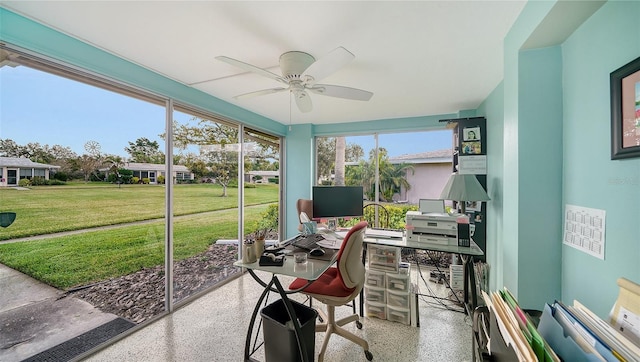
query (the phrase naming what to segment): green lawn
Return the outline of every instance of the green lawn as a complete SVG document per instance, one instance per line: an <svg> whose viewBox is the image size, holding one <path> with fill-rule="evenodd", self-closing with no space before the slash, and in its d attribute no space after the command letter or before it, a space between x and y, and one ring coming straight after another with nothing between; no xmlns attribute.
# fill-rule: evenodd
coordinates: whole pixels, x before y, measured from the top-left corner
<svg viewBox="0 0 640 362"><path fill-rule="evenodd" d="M100 183L94 184L89 183L70 186L46 186L34 187L29 190L18 190L11 188L0 188L0 211L12 211L17 213L16 221L8 228L0 230L0 240L37 235L145 220L163 218L165 211L165 187L161 185L124 185L120 186ZM209 184L196 184L192 185L175 185L174 190L174 215L184 215L226 209L237 208L237 188L227 188L227 197L220 197L222 190L221 186ZM278 201L278 185L257 185L258 187L245 189L245 205L255 205Z"/></svg>
<svg viewBox="0 0 640 362"><path fill-rule="evenodd" d="M143 268L164 264L164 221L150 223L127 225L108 230L88 230L80 234L30 241L0 244L0 262L58 288L63 289L132 273ZM0 230L1 239L66 230L83 229L99 225L107 225L159 218L163 217L165 187L149 185L136 185L122 188L89 186L38 188L28 191L0 190L1 211L15 211L19 215L15 223L8 228ZM190 215L173 219L174 260L180 260L203 252L218 239L237 239L237 189L228 189L228 198L220 197L221 188L211 185L179 185L174 190L174 207L177 215ZM254 206L245 209L245 227L247 232L252 232L252 224L259 219L269 203L277 202L278 190L276 185L266 185L245 190L245 202ZM4 235L10 232L15 236Z"/></svg>

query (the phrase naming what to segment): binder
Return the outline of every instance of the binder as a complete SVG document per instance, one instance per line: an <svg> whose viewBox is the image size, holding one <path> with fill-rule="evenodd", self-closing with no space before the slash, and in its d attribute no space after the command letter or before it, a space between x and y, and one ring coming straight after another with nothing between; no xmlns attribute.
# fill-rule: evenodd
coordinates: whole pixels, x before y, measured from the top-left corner
<svg viewBox="0 0 640 362"><path fill-rule="evenodd" d="M566 361L600 361L615 362L619 361L612 353L612 352L592 337L591 332L587 329L570 313L557 301L553 306L546 304L538 327L538 331L560 358Z"/></svg>

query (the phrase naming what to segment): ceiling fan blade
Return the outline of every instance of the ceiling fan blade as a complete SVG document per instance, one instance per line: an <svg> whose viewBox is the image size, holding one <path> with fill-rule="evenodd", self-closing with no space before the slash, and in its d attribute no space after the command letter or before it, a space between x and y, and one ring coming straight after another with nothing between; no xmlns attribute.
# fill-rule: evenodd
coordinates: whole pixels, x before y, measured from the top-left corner
<svg viewBox="0 0 640 362"><path fill-rule="evenodd" d="M231 65L235 66L244 70L258 74L275 80L283 83L288 84L288 83L285 79L278 75L269 71L255 66L235 59L224 56L217 56L216 59Z"/></svg>
<svg viewBox="0 0 640 362"><path fill-rule="evenodd" d="M243 94L232 97L235 99L248 98L265 95L271 94L288 90L288 88L285 88L279 87L277 88L267 89Z"/></svg>
<svg viewBox="0 0 640 362"><path fill-rule="evenodd" d="M373 96L373 93L371 92L359 89L341 86L324 84L316 84L311 87L307 87L308 90L318 94L334 97L354 100L367 101Z"/></svg>
<svg viewBox="0 0 640 362"><path fill-rule="evenodd" d="M312 109L312 102L310 97L308 93L304 91L299 91L294 93L294 97L297 105L301 112L306 113L311 111Z"/></svg>
<svg viewBox="0 0 640 362"><path fill-rule="evenodd" d="M338 47L309 66L305 71L301 79L305 79L308 84L313 84L318 81L333 73L347 64L352 61L355 57L351 52L342 47Z"/></svg>

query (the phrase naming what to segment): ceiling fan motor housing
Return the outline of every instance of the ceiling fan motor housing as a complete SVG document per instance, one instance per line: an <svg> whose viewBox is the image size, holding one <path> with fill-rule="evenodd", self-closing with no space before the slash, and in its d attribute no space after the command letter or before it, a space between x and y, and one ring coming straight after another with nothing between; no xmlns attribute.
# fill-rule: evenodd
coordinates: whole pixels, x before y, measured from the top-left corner
<svg viewBox="0 0 640 362"><path fill-rule="evenodd" d="M304 52L296 51L291 51L285 53L281 55L279 60L280 66L282 73L282 77L290 81L293 80L299 80L301 76L308 67L315 62L315 58L309 54Z"/></svg>

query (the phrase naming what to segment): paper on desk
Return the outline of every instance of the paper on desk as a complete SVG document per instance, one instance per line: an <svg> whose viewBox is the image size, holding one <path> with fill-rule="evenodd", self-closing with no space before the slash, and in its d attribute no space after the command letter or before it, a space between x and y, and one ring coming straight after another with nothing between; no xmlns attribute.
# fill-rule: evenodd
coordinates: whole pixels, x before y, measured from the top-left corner
<svg viewBox="0 0 640 362"><path fill-rule="evenodd" d="M341 245L342 245L343 239L342 239L330 234L323 234L324 240L318 241L316 244L323 248L333 249L337 250L340 249Z"/></svg>

